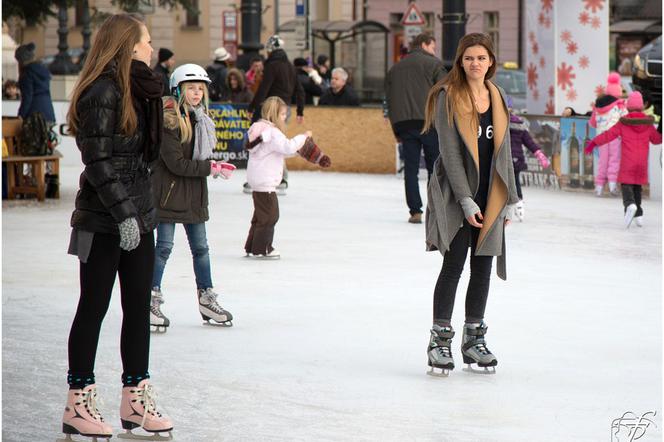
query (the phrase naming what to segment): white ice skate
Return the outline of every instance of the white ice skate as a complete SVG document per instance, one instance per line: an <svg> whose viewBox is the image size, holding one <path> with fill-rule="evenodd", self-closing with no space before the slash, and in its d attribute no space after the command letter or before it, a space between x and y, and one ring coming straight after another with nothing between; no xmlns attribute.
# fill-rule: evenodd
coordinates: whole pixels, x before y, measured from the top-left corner
<svg viewBox="0 0 664 442"><path fill-rule="evenodd" d="M280 253L275 249L272 250L272 251L266 254L256 254L248 253L244 256L250 259L257 260L276 260L280 259Z"/></svg>
<svg viewBox="0 0 664 442"><path fill-rule="evenodd" d="M525 214L525 212L523 200L521 200L515 204L514 209L514 214L515 218L521 222L523 222Z"/></svg>
<svg viewBox="0 0 664 442"><path fill-rule="evenodd" d="M619 195L619 191L617 186L617 182L609 182L609 191L612 196L614 196L614 197Z"/></svg>
<svg viewBox="0 0 664 442"><path fill-rule="evenodd" d="M639 217L635 217L634 220L635 224L639 227L643 227L643 216L637 216Z"/></svg>
<svg viewBox="0 0 664 442"><path fill-rule="evenodd" d="M231 313L222 308L217 301L217 294L210 288L205 289L200 289L197 291L199 303L199 311L204 321L204 325L230 327L233 325L232 321L233 317Z"/></svg>
<svg viewBox="0 0 664 442"><path fill-rule="evenodd" d="M624 219L625 228L628 230L634 218L634 216L637 210L637 208L636 204L629 204L625 210Z"/></svg>
<svg viewBox="0 0 664 442"><path fill-rule="evenodd" d="M158 333L165 333L170 324L169 320L162 312L160 307L164 302L162 293L158 287L154 287L152 290L150 312L150 321L151 331Z"/></svg>
<svg viewBox="0 0 664 442"><path fill-rule="evenodd" d="M595 188L595 194L597 197L601 197L603 192L603 185L596 185Z"/></svg>
<svg viewBox="0 0 664 442"><path fill-rule="evenodd" d="M158 441L168 441L172 440L172 432L173 426L172 421L157 410L155 401L156 395L152 386L146 378L136 386L131 386L123 387L120 414L122 426L125 432L118 434L118 438L123 439ZM135 433L131 430L136 430L140 432Z"/></svg>

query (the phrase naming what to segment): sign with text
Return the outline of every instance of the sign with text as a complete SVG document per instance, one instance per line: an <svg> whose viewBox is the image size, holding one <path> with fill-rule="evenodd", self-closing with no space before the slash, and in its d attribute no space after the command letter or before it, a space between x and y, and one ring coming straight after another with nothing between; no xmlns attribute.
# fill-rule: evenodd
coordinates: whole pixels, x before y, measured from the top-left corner
<svg viewBox="0 0 664 442"><path fill-rule="evenodd" d="M526 124L530 135L543 152L551 161L551 165L548 169L543 169L536 158L524 146L527 166L527 170L521 172L520 177L521 185L525 187L534 187L553 190L560 190L560 117L555 116L526 114L520 116Z"/></svg>
<svg viewBox="0 0 664 442"><path fill-rule="evenodd" d="M232 104L212 103L210 106L210 116L215 124L217 142L213 154L214 159L231 163L240 168L246 168L248 157L248 153L244 148L247 132L251 124L248 114L246 104Z"/></svg>

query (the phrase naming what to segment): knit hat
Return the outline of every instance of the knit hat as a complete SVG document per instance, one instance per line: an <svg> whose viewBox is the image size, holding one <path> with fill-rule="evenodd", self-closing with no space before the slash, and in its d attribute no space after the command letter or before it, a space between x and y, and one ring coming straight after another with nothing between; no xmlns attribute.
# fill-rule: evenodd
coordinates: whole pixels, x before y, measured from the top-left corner
<svg viewBox="0 0 664 442"><path fill-rule="evenodd" d="M164 62L168 60L174 56L174 53L170 50L166 48L160 48L158 52L158 63L160 63Z"/></svg>
<svg viewBox="0 0 664 442"><path fill-rule="evenodd" d="M227 50L223 47L220 47L214 50L214 60L217 61L226 61L230 59L230 55Z"/></svg>
<svg viewBox="0 0 664 442"><path fill-rule="evenodd" d="M627 109L631 111L642 111L644 107L643 99L642 95L639 91L635 91L630 93L627 100L626 105Z"/></svg>
<svg viewBox="0 0 664 442"><path fill-rule="evenodd" d="M298 154L307 161L320 166L326 168L331 166L331 160L328 156L324 154L311 137L307 137L303 146L303 147L298 150Z"/></svg>
<svg viewBox="0 0 664 442"><path fill-rule="evenodd" d="M329 59L327 55L321 54L317 57L317 65L324 65Z"/></svg>
<svg viewBox="0 0 664 442"><path fill-rule="evenodd" d="M277 49L283 49L284 43L283 39L280 38L279 35L272 35L267 41L265 47L267 52L271 52Z"/></svg>
<svg viewBox="0 0 664 442"><path fill-rule="evenodd" d="M308 65L308 63L306 59L299 57L294 59L293 63L295 67L303 67Z"/></svg>
<svg viewBox="0 0 664 442"><path fill-rule="evenodd" d="M605 93L614 97L619 98L622 96L622 87L620 83L621 79L619 74L617 72L613 72L609 74L607 81L607 85L605 89Z"/></svg>
<svg viewBox="0 0 664 442"><path fill-rule="evenodd" d="M35 51L36 45L32 42L19 46L15 51L15 58L19 64L24 64L29 62L35 59Z"/></svg>

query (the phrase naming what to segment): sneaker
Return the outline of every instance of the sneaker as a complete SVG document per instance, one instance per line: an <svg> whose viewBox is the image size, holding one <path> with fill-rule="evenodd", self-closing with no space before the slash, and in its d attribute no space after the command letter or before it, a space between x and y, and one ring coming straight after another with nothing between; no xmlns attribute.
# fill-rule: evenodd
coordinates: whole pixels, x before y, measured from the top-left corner
<svg viewBox="0 0 664 442"><path fill-rule="evenodd" d="M637 210L637 205L632 203L626 207L624 217L625 228L629 228L634 218L634 216Z"/></svg>
<svg viewBox="0 0 664 442"><path fill-rule="evenodd" d="M253 191L251 187L248 183L249 182L245 182L243 185L243 193L247 194L251 194Z"/></svg>
<svg viewBox="0 0 664 442"><path fill-rule="evenodd" d="M113 435L112 427L105 422L97 408L97 392L95 384L91 384L82 389L69 389L68 395L62 423L62 432L68 436L78 434L89 437L109 438Z"/></svg>
<svg viewBox="0 0 664 442"><path fill-rule="evenodd" d="M638 227L643 227L643 216L639 216L634 218L634 221Z"/></svg>
<svg viewBox="0 0 664 442"><path fill-rule="evenodd" d="M422 214L420 213L415 213L411 215L408 220L409 223L417 224L421 224L422 222Z"/></svg>

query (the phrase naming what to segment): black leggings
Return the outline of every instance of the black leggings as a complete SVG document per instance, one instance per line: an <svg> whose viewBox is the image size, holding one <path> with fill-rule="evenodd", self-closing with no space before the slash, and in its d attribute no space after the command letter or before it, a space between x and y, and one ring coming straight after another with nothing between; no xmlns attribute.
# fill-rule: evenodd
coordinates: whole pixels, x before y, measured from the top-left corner
<svg viewBox="0 0 664 442"><path fill-rule="evenodd" d="M94 381L94 366L100 331L103 319L108 309L116 275L119 275L123 316L121 335L121 355L123 367L123 380L148 377L149 349L150 336L149 323L151 285L154 262L154 236L152 232L141 236L140 246L129 252L119 249L119 235L95 233L92 246L87 263L80 263L80 285L81 289L78 307L71 329L68 341L70 385L80 388Z"/></svg>
<svg viewBox="0 0 664 442"><path fill-rule="evenodd" d="M643 210L641 205L642 201L642 186L633 184L621 184L622 197L625 210L630 204L634 204L637 206L637 210L635 214L635 217L643 216Z"/></svg>
<svg viewBox="0 0 664 442"><path fill-rule="evenodd" d="M448 324L452 316L456 292L460 277L462 273L469 246L471 250L470 266L471 272L465 301L466 315L466 322L479 322L483 319L488 296L493 256L475 256L475 250L480 230L471 226L465 220L463 227L459 230L450 245L450 249L445 253L442 268L435 287L433 307L434 321L441 322Z"/></svg>
<svg viewBox="0 0 664 442"><path fill-rule="evenodd" d="M515 183L518 197L522 200L523 198L521 185L520 180L520 171L515 168L514 170L515 178Z"/></svg>

